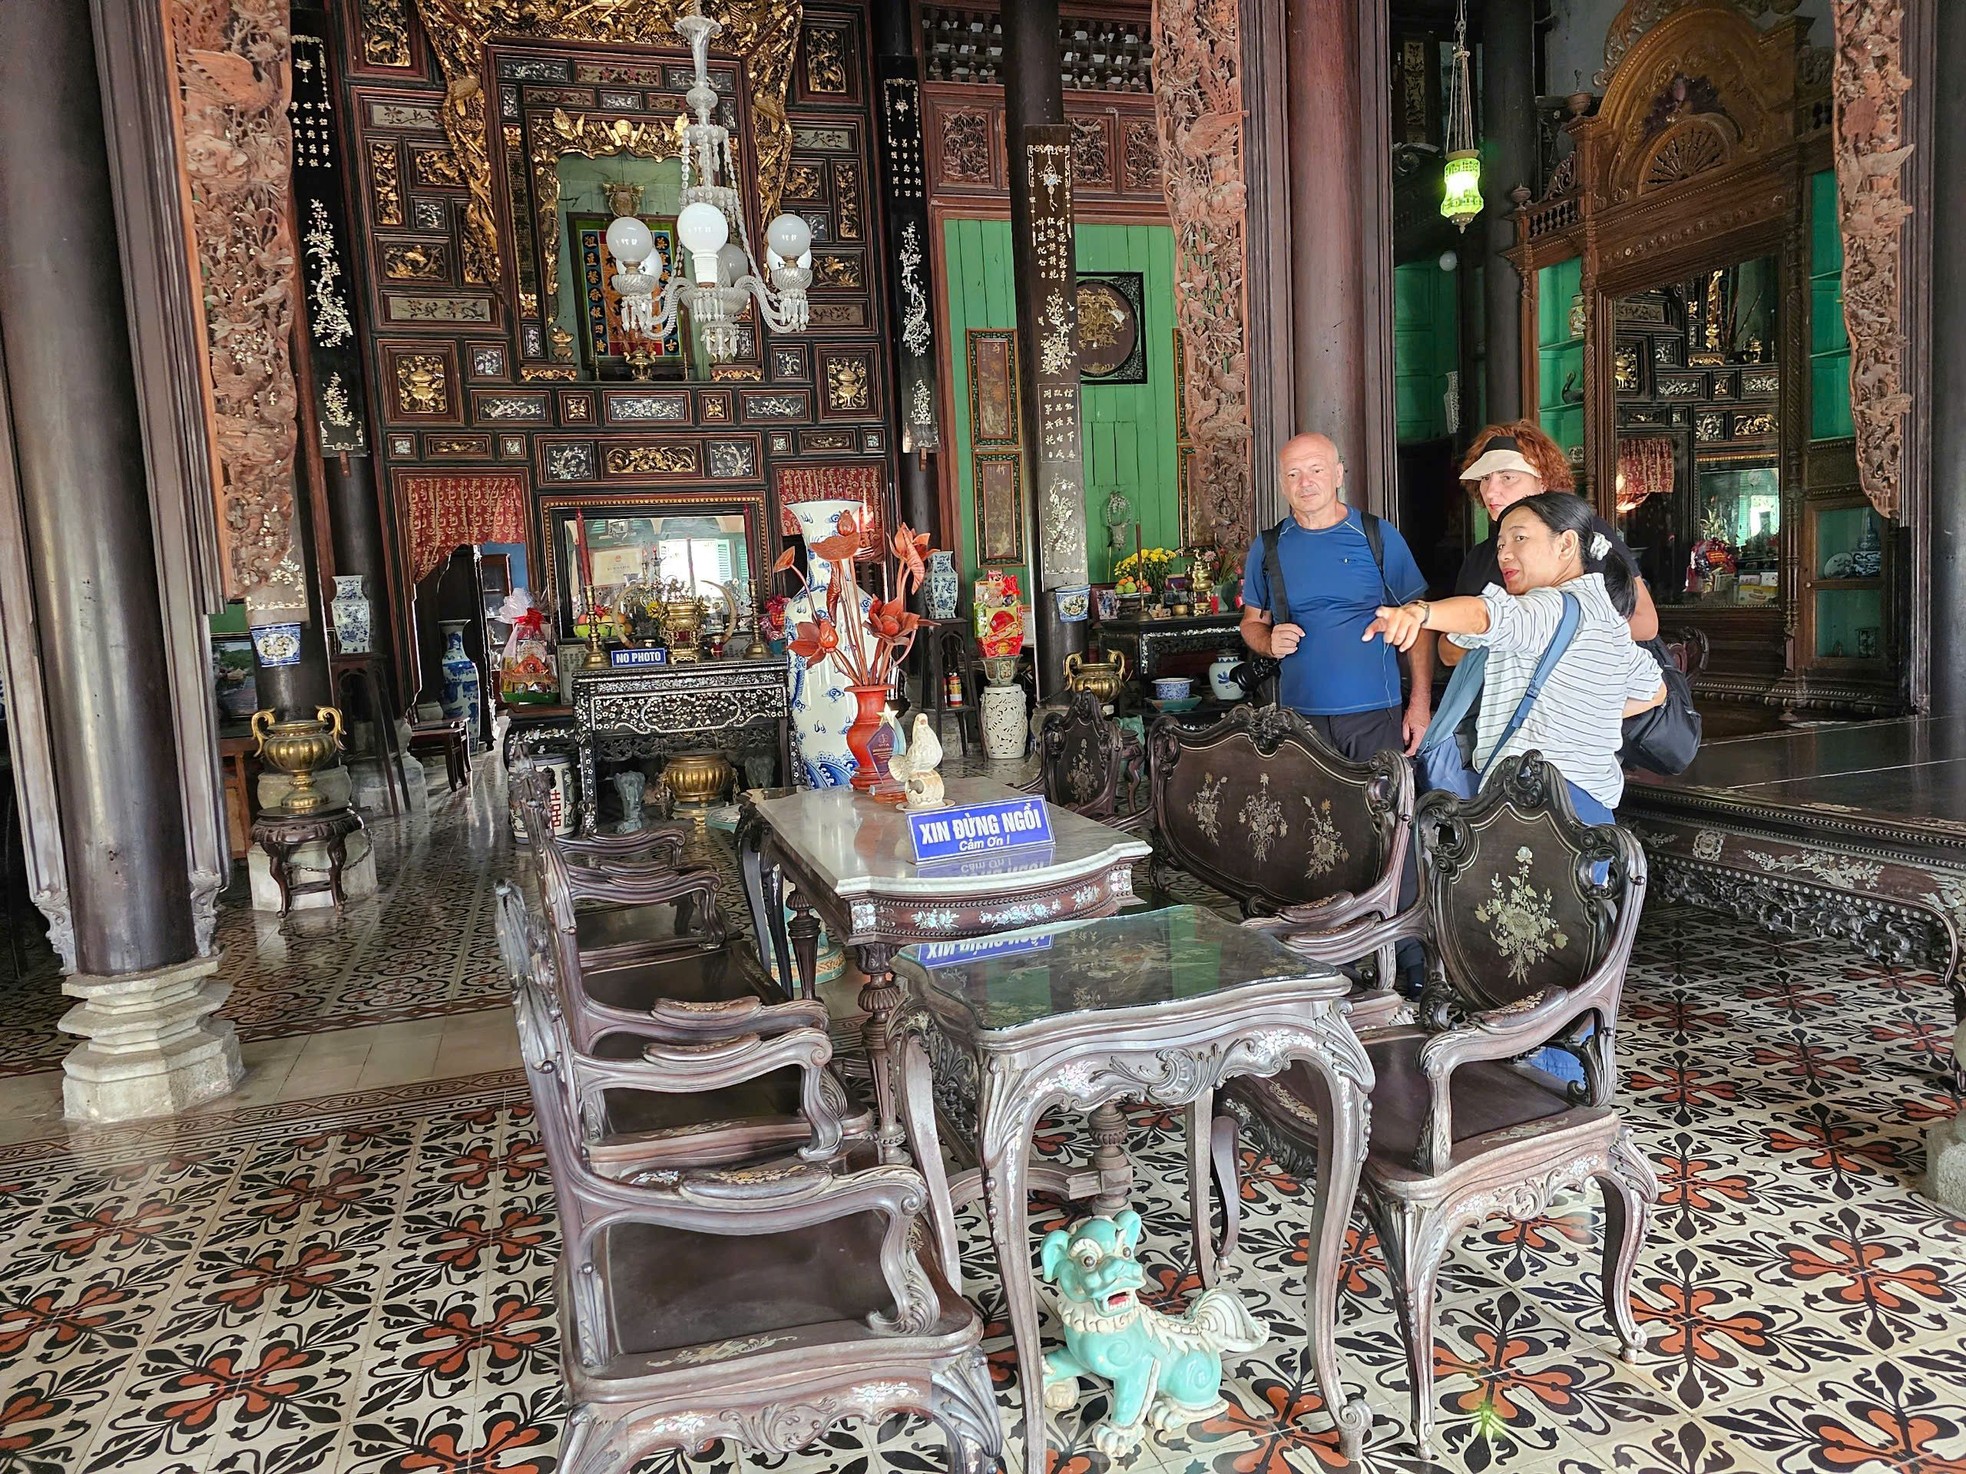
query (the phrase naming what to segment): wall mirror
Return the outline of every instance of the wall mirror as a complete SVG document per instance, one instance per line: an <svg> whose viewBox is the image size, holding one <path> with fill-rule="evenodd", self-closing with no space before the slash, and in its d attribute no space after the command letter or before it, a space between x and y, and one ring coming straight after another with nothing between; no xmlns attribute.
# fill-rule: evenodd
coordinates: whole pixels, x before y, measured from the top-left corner
<svg viewBox="0 0 1966 1474"><path fill-rule="evenodd" d="M575 594L590 576L600 603L611 606L625 596L680 584L689 585L717 613L727 620L732 586L741 605L749 600L764 569L766 550L758 540L760 508L752 504L631 502L603 504L548 504L546 514L555 572L553 598L562 630L571 630L585 598Z"/></svg>
<svg viewBox="0 0 1966 1474"><path fill-rule="evenodd" d="M711 380L713 367L686 312L667 338L650 346L644 362L629 353L612 284L617 266L606 247L606 228L617 215L639 216L657 240L666 274L676 266L675 219L681 204L683 133L692 69L683 53L559 50L514 47L494 49L500 116L498 147L506 205L502 225L515 274L511 285L522 375L528 379L591 382ZM718 121L733 131L738 198L749 199L755 187L741 64L723 61L709 67ZM755 308L740 323L737 363L755 362L758 353Z"/></svg>
<svg viewBox="0 0 1966 1474"><path fill-rule="evenodd" d="M1767 256L1697 272L1684 279L1615 299L1615 343L1610 375L1616 410L1615 498L1621 530L1660 604L1725 610L1768 607L1779 602L1783 511L1780 337L1777 316L1781 292L1779 260Z"/></svg>

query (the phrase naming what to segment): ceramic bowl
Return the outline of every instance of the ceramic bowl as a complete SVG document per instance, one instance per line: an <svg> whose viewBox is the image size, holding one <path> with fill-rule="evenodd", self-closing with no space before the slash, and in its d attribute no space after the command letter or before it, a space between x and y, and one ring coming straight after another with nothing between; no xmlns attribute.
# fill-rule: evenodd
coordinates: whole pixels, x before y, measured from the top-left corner
<svg viewBox="0 0 1966 1474"><path fill-rule="evenodd" d="M1161 677L1154 680L1154 693L1156 698L1164 702L1185 699L1190 695L1193 683L1191 678L1181 677Z"/></svg>
<svg viewBox="0 0 1966 1474"><path fill-rule="evenodd" d="M1178 714L1195 709L1201 703L1202 697L1192 695L1176 699L1163 699L1155 698L1152 703L1158 711L1164 714Z"/></svg>

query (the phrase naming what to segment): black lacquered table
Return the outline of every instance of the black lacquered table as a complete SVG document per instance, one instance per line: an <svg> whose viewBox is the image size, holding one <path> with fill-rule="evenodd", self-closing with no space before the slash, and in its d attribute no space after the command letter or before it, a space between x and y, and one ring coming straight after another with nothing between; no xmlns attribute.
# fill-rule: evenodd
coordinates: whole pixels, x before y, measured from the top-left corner
<svg viewBox="0 0 1966 1474"><path fill-rule="evenodd" d="M1094 1112L1133 1098L1186 1110L1195 1259L1206 1283L1214 1280L1207 1175L1214 1092L1226 1080L1245 1075L1267 1076L1301 1060L1322 1086L1317 1105L1320 1165L1311 1224L1306 1313L1310 1353L1324 1405L1334 1411L1344 1450L1355 1458L1371 1420L1362 1397L1348 1399L1339 1377L1334 1332L1340 1242L1346 1227L1365 1147L1372 1066L1344 1016L1348 979L1208 910L1179 907L902 949L892 962L903 995L888 1036L899 1065L900 1105L913 1153L930 1186L932 1219L952 1281L959 1275L954 1210L980 1195L1003 1281L1019 1363L1027 1429L1044 1428L1038 1300L1030 1272L1028 1193L1035 1189L1077 1199L1092 1191L1094 1211L1110 1213L1123 1206L1130 1177L1121 1140L1099 1142L1089 1172L1030 1163L1030 1140L1037 1121L1056 1105ZM937 1105L973 1145L976 1170L950 1174L944 1165ZM1028 1474L1044 1474L1044 1439L1027 1438Z"/></svg>

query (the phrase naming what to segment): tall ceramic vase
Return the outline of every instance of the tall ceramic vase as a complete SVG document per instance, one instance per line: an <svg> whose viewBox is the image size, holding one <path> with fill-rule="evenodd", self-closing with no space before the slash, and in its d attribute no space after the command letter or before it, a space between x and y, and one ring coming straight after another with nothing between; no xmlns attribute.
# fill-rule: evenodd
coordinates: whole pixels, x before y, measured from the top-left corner
<svg viewBox="0 0 1966 1474"><path fill-rule="evenodd" d="M846 740L858 712L858 705L838 664L830 658L808 668L797 656L791 660L791 706L805 785L828 788L850 783L858 766ZM791 509L807 546L835 534L841 514L862 512L859 501L822 500L794 504ZM795 634L797 623L813 623L816 611L824 609L833 571L829 563L814 558L807 565L810 588L789 598L785 611L786 628ZM873 643L861 620L840 636ZM860 605L863 616L871 604L871 598L862 591Z"/></svg>
<svg viewBox="0 0 1966 1474"><path fill-rule="evenodd" d="M960 586L951 551L938 549L930 552L923 588L924 611L928 618L941 622L952 621L957 615Z"/></svg>
<svg viewBox="0 0 1966 1474"><path fill-rule="evenodd" d="M480 671L464 648L463 633L468 620L447 620L440 623L445 642L440 664L444 677L440 706L446 719L466 719L468 739L475 743L480 725L482 687Z"/></svg>
<svg viewBox="0 0 1966 1474"><path fill-rule="evenodd" d="M371 606L363 591L363 575L335 575L334 580L336 592L329 606L335 640L339 653L346 655L370 653L371 647Z"/></svg>

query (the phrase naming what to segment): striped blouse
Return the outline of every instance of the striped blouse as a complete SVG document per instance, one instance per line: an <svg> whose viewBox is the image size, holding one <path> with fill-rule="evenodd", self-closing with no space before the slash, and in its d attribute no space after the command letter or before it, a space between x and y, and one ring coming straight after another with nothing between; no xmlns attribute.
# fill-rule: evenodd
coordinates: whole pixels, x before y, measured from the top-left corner
<svg viewBox="0 0 1966 1474"><path fill-rule="evenodd" d="M1557 664L1523 726L1502 750L1505 757L1538 750L1566 777L1611 809L1622 797L1624 776L1616 761L1621 742L1622 713L1626 700L1651 698L1662 679L1651 653L1633 642L1627 620L1612 605L1600 573L1588 573L1557 588L1539 588L1518 597L1491 583L1482 593L1491 626L1484 635L1448 635L1457 646L1489 649L1478 716L1474 765L1478 772L1486 767L1562 617L1564 591L1578 598L1581 617L1573 640Z"/></svg>

